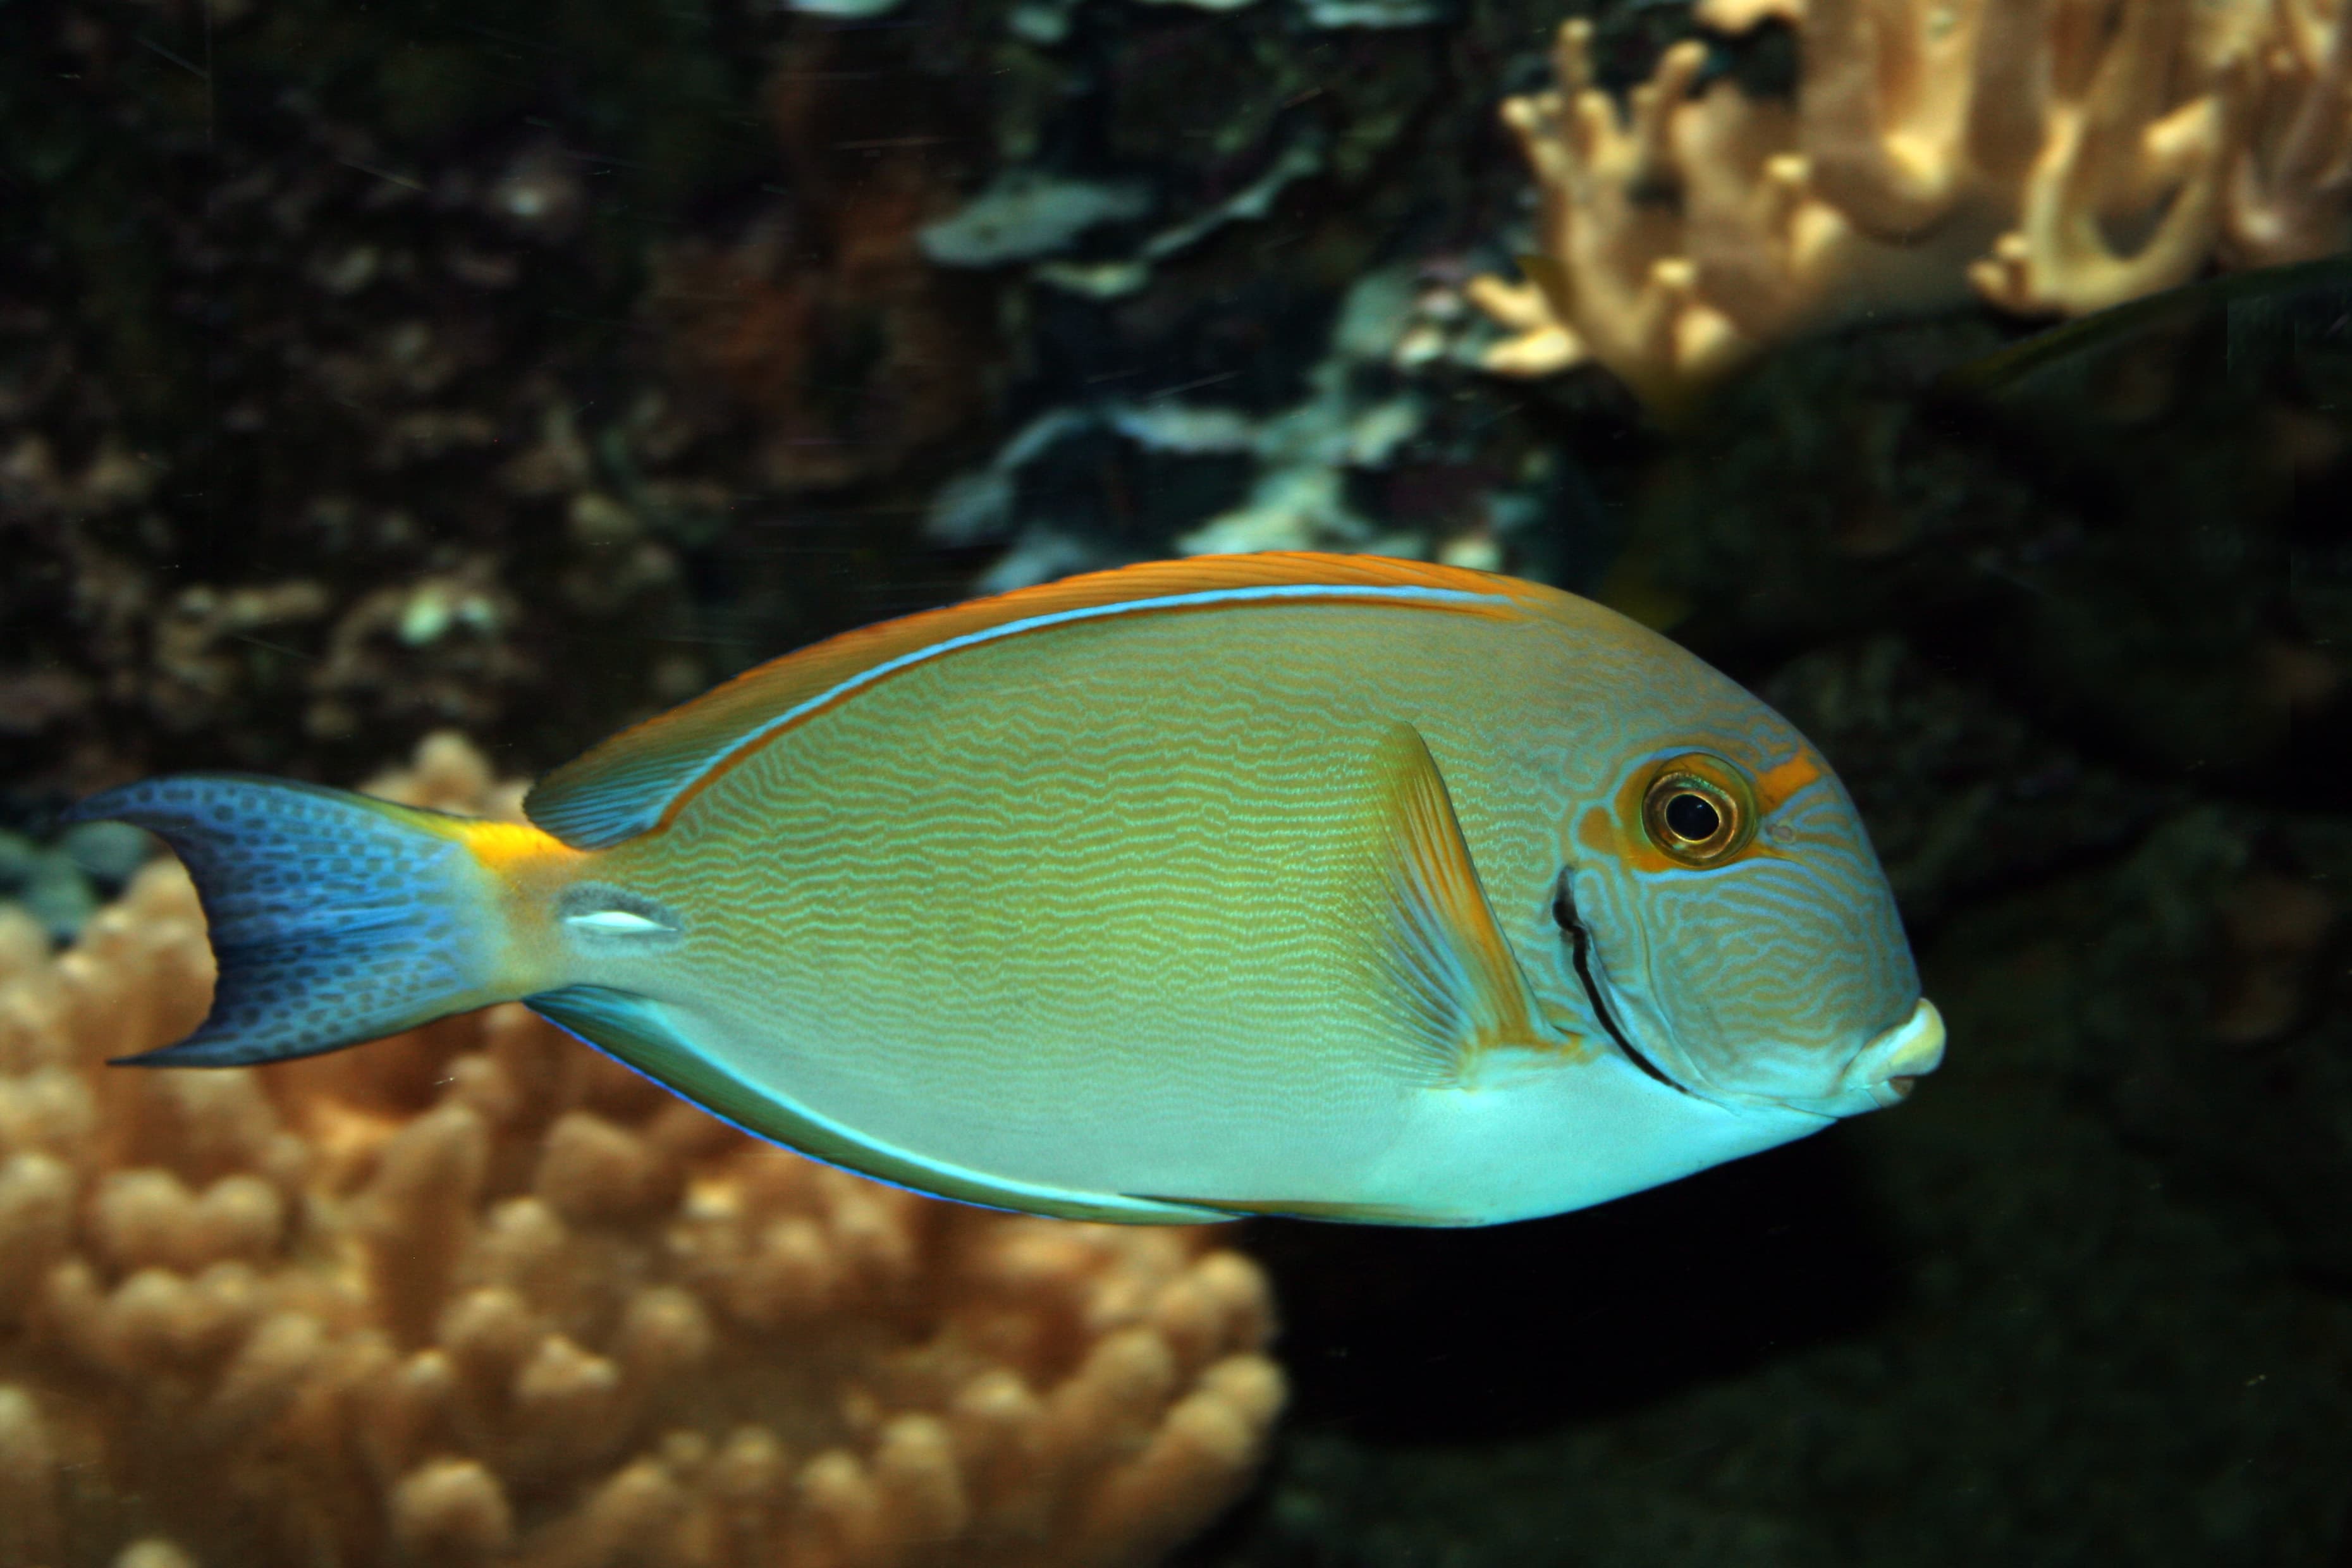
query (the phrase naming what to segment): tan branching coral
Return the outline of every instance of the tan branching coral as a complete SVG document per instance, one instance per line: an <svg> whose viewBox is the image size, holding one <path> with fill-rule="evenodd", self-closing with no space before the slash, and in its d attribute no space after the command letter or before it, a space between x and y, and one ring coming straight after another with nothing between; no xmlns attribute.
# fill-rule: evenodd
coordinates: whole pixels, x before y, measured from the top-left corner
<svg viewBox="0 0 2352 1568"><path fill-rule="evenodd" d="M2219 237L2232 133L2243 119L2244 59L2233 52L2218 58L2184 47L2192 38L2190 6L2182 0L2137 0L2109 11L2078 2L2056 6L2038 57L2028 38L2007 39L2041 69L2022 74L2013 67L1979 88L1988 100L1987 122L2016 126L2001 151L2018 150L2038 119L2042 147L2026 170L2014 226L1995 241L1992 257L1969 268L1969 279L1990 302L2016 313L2086 313L2186 280L2211 256ZM2135 235L2137 244L2118 244L2116 233Z"/></svg>
<svg viewBox="0 0 2352 1568"><path fill-rule="evenodd" d="M183 872L154 865L61 956L26 923L0 923L0 1564L7 1568L273 1568L278 1564L701 1568L1109 1564L1146 1562L1208 1518L1246 1479L1282 1397L1263 1277L1202 1231L1117 1229L985 1214L884 1188L751 1142L509 1005L353 1051L256 1070L130 1072L103 1060L173 1039L202 1014L211 980L201 916ZM475 754L443 740L383 793L440 806L513 808Z"/></svg>
<svg viewBox="0 0 2352 1568"><path fill-rule="evenodd" d="M1621 110L1593 79L1591 23L1578 18L1559 31L1553 89L1507 100L1501 110L1538 177L1538 250L1524 282L1476 279L1470 297L1511 333L1486 356L1493 371L1534 376L1591 359L1615 372L1653 405L1670 407L1771 342L1824 324L1978 296L2016 314L2083 314L2187 280L2210 258L2242 267L2308 259L2344 248L2352 211L2352 18L2340 0L1703 0L1698 19L1727 33L1777 18L1798 29L1804 70L1794 103L1751 96L1728 77L1698 88L1708 46L1696 39L1675 45Z"/></svg>
<svg viewBox="0 0 2352 1568"><path fill-rule="evenodd" d="M2331 254L2345 245L2345 209L2352 195L2352 10L2340 0L2278 0L2278 25L2270 35L2247 40L2252 84L2245 112L2250 132L2238 148L2225 190L2224 228L2228 252L2240 266L2273 265Z"/></svg>

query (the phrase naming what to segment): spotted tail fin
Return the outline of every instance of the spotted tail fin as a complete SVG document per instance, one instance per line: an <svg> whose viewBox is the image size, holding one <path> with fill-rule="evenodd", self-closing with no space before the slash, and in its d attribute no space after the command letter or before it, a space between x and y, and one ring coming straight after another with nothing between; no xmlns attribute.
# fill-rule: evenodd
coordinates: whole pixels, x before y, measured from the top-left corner
<svg viewBox="0 0 2352 1568"><path fill-rule="evenodd" d="M157 833L179 855L194 880L219 970L211 1011L196 1034L175 1045L123 1060L155 1066L234 1066L274 1061L331 1051L504 998L496 983L502 947L481 864L467 846L471 821L312 785L231 775L184 775L145 782L100 794L71 809L68 819L124 821Z"/></svg>

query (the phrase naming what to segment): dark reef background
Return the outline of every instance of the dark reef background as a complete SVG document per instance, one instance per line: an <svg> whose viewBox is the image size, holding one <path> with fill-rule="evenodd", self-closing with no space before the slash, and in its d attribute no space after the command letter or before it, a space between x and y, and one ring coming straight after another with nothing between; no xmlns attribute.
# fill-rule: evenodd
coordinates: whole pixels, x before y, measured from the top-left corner
<svg viewBox="0 0 2352 1568"><path fill-rule="evenodd" d="M1216 518L1222 541L1420 551L1529 573L1641 608L1788 711L1833 758L1870 821L1952 1036L1949 1063L1901 1110L1601 1210L1486 1233L1423 1235L1265 1224L1248 1241L1277 1275L1298 1399L1263 1486L1182 1560L1187 1568L1473 1568L1551 1564L2352 1564L2352 982L2342 904L2352 872L2352 286L2232 301L2192 295L2126 334L1988 390L1948 374L2031 330L1975 311L1867 326L1785 350L1668 432L1597 372L1505 383L1465 364L1450 287L1501 265L1529 182L1492 108L1540 78L1555 0L1265 0L1231 11L1116 0L916 0L871 15L803 15L736 0L218 0L0 4L0 885L68 935L142 847L48 828L64 800L149 770L231 766L348 782L454 726L525 773L751 662L847 626L996 584L1170 551ZM1637 79L1685 13L1643 1L1596 7L1612 75ZM1726 57L1772 91L1770 41Z"/></svg>

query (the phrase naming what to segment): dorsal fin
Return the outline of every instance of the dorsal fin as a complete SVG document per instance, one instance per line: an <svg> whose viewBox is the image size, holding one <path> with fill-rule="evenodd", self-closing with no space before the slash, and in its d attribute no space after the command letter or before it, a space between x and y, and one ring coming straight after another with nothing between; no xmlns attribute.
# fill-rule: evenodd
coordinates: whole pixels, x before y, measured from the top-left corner
<svg viewBox="0 0 2352 1568"><path fill-rule="evenodd" d="M657 826L714 771L800 721L901 668L1003 636L1097 616L1318 596L1385 600L1463 611L1496 613L1534 609L1553 592L1524 582L1457 568L1377 557L1294 552L1203 557L1147 563L1082 575L908 616L841 635L748 670L692 701L614 735L542 778L525 800L525 812L538 826L578 849L604 848Z"/></svg>

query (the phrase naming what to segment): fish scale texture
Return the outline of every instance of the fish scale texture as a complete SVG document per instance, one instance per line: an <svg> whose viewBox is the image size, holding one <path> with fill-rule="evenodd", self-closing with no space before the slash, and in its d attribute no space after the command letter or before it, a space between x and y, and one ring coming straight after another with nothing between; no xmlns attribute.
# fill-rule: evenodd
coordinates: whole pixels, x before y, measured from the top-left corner
<svg viewBox="0 0 2352 1568"><path fill-rule="evenodd" d="M467 856L462 844L419 829L432 816L297 784L224 775L194 775L140 783L91 798L74 816L129 822L162 836L187 866L198 890L221 969L212 1012L197 1034L150 1059L183 1065L237 1065L318 1053L368 1035L396 1031L453 1010L471 989L461 921L454 902Z"/></svg>

